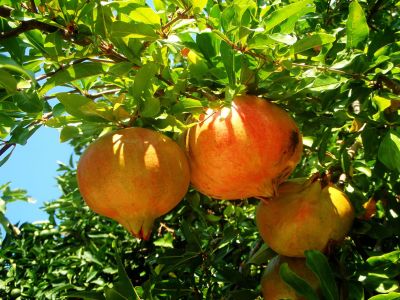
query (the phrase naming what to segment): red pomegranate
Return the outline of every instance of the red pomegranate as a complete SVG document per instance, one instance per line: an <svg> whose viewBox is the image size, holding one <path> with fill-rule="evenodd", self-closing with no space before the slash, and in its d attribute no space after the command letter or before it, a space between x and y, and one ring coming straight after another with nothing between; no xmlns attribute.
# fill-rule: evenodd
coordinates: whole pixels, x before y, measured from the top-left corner
<svg viewBox="0 0 400 300"><path fill-rule="evenodd" d="M246 95L235 98L230 106L218 110L208 109L205 114L201 115L198 124L189 130L186 137L186 148L191 169L191 182L196 189L204 194L219 199L231 200L252 197L271 197L275 195L277 186L289 176L301 158L302 148L302 138L296 124L289 114L277 105L259 97Z"/></svg>
<svg viewBox="0 0 400 300"><path fill-rule="evenodd" d="M142 128L126 128L103 136L90 145L80 158L77 170L77 178L80 191L88 206L94 211L117 221L138 238L148 239L155 219L173 209L181 200L187 191L190 179L189 167L184 151L171 139L155 131Z"/></svg>

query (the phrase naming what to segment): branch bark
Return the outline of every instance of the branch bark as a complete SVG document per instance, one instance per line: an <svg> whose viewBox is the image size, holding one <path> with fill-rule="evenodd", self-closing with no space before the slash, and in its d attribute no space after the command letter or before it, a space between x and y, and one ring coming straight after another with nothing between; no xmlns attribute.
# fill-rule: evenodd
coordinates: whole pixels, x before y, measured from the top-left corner
<svg viewBox="0 0 400 300"><path fill-rule="evenodd" d="M377 84L380 85L383 83L395 94L398 95L400 95L400 83L391 79L384 75L379 75L377 79Z"/></svg>
<svg viewBox="0 0 400 300"><path fill-rule="evenodd" d="M91 39L83 38L78 40L74 39L74 35L68 32L68 30L63 30L56 26L32 19L33 20L21 21L19 26L8 31L0 32L0 41L3 41L9 38L17 37L21 34L31 30L37 29L47 33L52 33L60 30L60 34L63 36L63 39L72 41L76 44L83 46L86 46L92 43ZM0 17L10 18L11 16L12 9L6 6L0 6Z"/></svg>

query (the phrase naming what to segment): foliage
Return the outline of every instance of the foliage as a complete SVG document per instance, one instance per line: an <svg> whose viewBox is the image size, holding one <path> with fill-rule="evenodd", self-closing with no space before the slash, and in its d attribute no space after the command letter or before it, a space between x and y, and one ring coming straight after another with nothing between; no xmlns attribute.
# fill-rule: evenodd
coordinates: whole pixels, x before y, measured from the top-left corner
<svg viewBox="0 0 400 300"><path fill-rule="evenodd" d="M399 243L400 227L400 133L399 2L394 0L356 1L328 0L226 1L162 0L146 1L52 0L2 0L0 8L0 165L6 163L14 148L24 146L41 125L60 130L60 141L72 143L77 154L102 133L123 127L138 126L151 128L177 139L205 107L223 105L240 93L256 94L272 100L290 112L304 135L305 155L292 176L304 177L316 172L325 172L349 195L358 215L348 238L341 245L333 245L326 257L315 253L307 253L308 266L320 277L326 299L399 299L400 251ZM60 165L58 181L63 195L43 208L49 213L48 222L10 225L5 216L5 204L10 201L27 199L22 191L11 192L6 185L1 185L0 218L8 231L0 246L0 297L4 299L59 299L64 297L98 299L252 299L259 297L259 281L265 265L274 254L267 246L262 244L254 223L255 199L234 202L214 201L191 189L176 210L159 219L150 242L138 241L114 222L94 214L84 205L76 185L75 164ZM305 289L288 269L280 273L300 289ZM365 203L376 204L376 211L366 214ZM332 272L318 266L329 264Z"/></svg>

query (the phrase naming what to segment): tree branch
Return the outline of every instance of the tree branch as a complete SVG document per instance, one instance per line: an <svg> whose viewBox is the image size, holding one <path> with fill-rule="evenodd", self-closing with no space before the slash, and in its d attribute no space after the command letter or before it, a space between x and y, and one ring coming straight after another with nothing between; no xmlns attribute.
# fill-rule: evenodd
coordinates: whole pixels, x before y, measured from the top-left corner
<svg viewBox="0 0 400 300"><path fill-rule="evenodd" d="M117 93L122 89L118 88L117 89L107 90L92 94L85 94L86 97L91 99L95 99L103 96L104 95L115 94Z"/></svg>
<svg viewBox="0 0 400 300"><path fill-rule="evenodd" d="M80 58L82 59L77 59L73 61L68 64L62 65L57 69L53 71L51 71L45 74L41 75L34 79L37 81L39 81L47 78L68 67L82 62L86 60L88 60L88 58Z"/></svg>
<svg viewBox="0 0 400 300"><path fill-rule="evenodd" d="M0 17L9 18L11 15L11 13L13 9L7 6L0 6Z"/></svg>
<svg viewBox="0 0 400 300"><path fill-rule="evenodd" d="M83 46L86 46L92 43L92 41L86 37L78 40L74 39L74 34L71 34L67 29L63 30L56 26L32 19L33 20L21 21L19 26L10 30L6 32L0 32L0 42L9 38L16 37L25 32L36 29L40 30L47 33L51 33L59 31L63 38L63 39L72 41L76 44ZM6 6L0 6L0 17L10 18L11 16L12 9Z"/></svg>
<svg viewBox="0 0 400 300"><path fill-rule="evenodd" d="M35 3L34 0L30 0L30 8L32 12L37 13L38 13L38 11Z"/></svg>
<svg viewBox="0 0 400 300"><path fill-rule="evenodd" d="M179 12L178 12L176 17L172 19L164 25L162 26L161 31L164 35L166 34L165 31L171 27L174 23L182 19L186 19L190 17L186 15L187 13L191 8L192 7L189 7L184 10L185 11Z"/></svg>
<svg viewBox="0 0 400 300"><path fill-rule="evenodd" d="M59 28L55 26L51 25L35 20L29 20L27 21L21 21L21 24L17 27L10 30L6 32L0 32L0 41L13 37L16 37L23 33L34 29L38 29L45 32L51 33L56 31L60 29Z"/></svg>
<svg viewBox="0 0 400 300"><path fill-rule="evenodd" d="M383 82L394 94L399 95L400 95L400 83L391 79L386 76L381 74L382 75L378 75L377 79L377 83L379 87Z"/></svg>
<svg viewBox="0 0 400 300"><path fill-rule="evenodd" d="M374 16L379 10L383 3L383 0L377 0L370 10L367 16L367 20L368 24L372 21L372 19Z"/></svg>
<svg viewBox="0 0 400 300"><path fill-rule="evenodd" d="M4 146L0 149L0 158L9 148L14 147L17 145L15 143L11 143L5 142Z"/></svg>

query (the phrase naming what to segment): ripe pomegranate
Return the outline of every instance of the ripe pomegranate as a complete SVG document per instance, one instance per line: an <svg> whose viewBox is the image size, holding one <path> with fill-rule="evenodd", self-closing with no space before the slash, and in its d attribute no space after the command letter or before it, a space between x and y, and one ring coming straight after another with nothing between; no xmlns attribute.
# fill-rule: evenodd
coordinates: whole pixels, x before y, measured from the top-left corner
<svg viewBox="0 0 400 300"><path fill-rule="evenodd" d="M284 282L279 273L280 268L283 263L287 263L290 269L303 278L318 294L319 284L319 280L314 274L306 265L304 258L293 258L281 256L278 255L270 261L261 279L261 287L263 296L265 300L278 300L282 299L301 300L306 300L305 298L298 295L293 288Z"/></svg>
<svg viewBox="0 0 400 300"><path fill-rule="evenodd" d="M302 153L302 138L296 124L289 114L276 105L255 96L241 96L234 99L231 106L216 110L208 109L205 114L201 115L198 124L189 130L186 137L186 145L191 171L191 182L196 189L204 194L219 199L231 200L252 197L270 197L275 195L277 186L289 176L299 161Z"/></svg>
<svg viewBox="0 0 400 300"><path fill-rule="evenodd" d="M188 162L184 152L173 140L155 131L142 128L126 128L103 136L90 145L80 158L77 170L77 178L80 191L88 206L97 213L115 220L121 224L135 236L139 238L148 239L155 219L171 210L181 201L188 189L190 178Z"/></svg>
<svg viewBox="0 0 400 300"><path fill-rule="evenodd" d="M354 210L349 200L345 194L331 184L326 182L318 174L313 176L308 180L290 180L282 184L279 188L277 197L261 202L257 208L256 217L257 226L260 233L266 244L279 254L292 257L304 257L304 250L326 250L327 246L332 242L338 242L344 239L350 229L354 216Z"/></svg>

